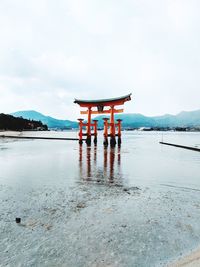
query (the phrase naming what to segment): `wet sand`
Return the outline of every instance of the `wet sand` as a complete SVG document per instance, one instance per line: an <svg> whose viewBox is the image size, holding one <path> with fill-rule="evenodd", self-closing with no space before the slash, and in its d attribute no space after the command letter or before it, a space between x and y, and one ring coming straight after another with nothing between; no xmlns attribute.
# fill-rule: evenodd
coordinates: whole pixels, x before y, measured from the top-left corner
<svg viewBox="0 0 200 267"><path fill-rule="evenodd" d="M177 261L167 266L170 267L199 267L200 265L200 249L196 250L189 254Z"/></svg>
<svg viewBox="0 0 200 267"><path fill-rule="evenodd" d="M101 266L130 267L137 266L146 267L165 266L176 258L198 244L200 228L199 224L200 216L199 212L200 205L199 192L194 192L161 188L154 189L146 188L127 188L94 183L91 181L86 183L81 183L75 188L71 188L71 193L66 193L64 188L55 189L46 187L28 192L20 199L14 187L1 186L0 191L1 200L0 231L1 240L0 244L1 258L1 266L56 266L97 267ZM15 224L15 217L21 217L21 224Z"/></svg>
<svg viewBox="0 0 200 267"><path fill-rule="evenodd" d="M152 267L169 266L192 250L196 249L200 244L200 211L199 165L200 159L198 153L166 147L161 148L154 136L144 136L129 137L129 143L133 140L131 145L124 144L122 149L102 150L100 145L96 148L79 147L76 143L65 143L53 141L3 141L0 146L0 266L25 266L101 267ZM15 222L16 217L21 217L21 225ZM195 264L199 261L197 255Z"/></svg>

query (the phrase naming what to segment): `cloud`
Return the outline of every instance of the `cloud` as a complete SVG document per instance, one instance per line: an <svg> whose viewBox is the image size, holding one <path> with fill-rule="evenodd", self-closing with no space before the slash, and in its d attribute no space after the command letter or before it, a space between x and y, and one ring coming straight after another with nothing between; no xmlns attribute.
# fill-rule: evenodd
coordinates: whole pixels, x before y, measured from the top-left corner
<svg viewBox="0 0 200 267"><path fill-rule="evenodd" d="M133 101L126 104L126 112L140 112L150 115L166 113L176 113L182 110L199 109L200 86L199 72L200 67L199 58L200 37L199 32L200 19L198 13L200 5L199 0L155 0L151 1L145 0L138 1L134 0L117 1L67 0L54 1L50 0L17 0L1 0L0 7L0 89L1 94L0 105L2 112L10 112L22 109L33 109L62 118L70 117L76 118L79 108L73 104L74 97L83 98L98 98L118 96L133 92Z"/></svg>

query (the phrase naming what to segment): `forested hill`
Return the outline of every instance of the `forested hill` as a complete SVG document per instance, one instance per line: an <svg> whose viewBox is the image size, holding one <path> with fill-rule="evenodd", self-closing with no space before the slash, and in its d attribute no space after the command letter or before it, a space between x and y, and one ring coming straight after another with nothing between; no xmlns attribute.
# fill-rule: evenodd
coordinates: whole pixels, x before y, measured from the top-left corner
<svg viewBox="0 0 200 267"><path fill-rule="evenodd" d="M25 111L20 111L10 114L16 117L22 117L26 119L29 119L38 120L47 125L49 129L50 128L66 129L73 128L78 128L78 124L76 121L64 120L60 120L49 116L43 115L43 114L33 110L29 110Z"/></svg>
<svg viewBox="0 0 200 267"><path fill-rule="evenodd" d="M185 112L184 111L176 115L172 115L168 114L161 116L157 116L151 117L140 114L131 113L117 114L115 115L115 119L123 119L122 126L125 128L129 128L152 127L200 127L200 110L195 111L191 111ZM10 114L16 117L22 117L26 119L40 120L44 124L48 125L49 128L56 128L60 129L71 128L78 128L78 123L74 121L68 120L59 120L42 114L36 111L32 110L25 111L20 111ZM94 118L98 120L98 127L103 127L103 118L110 116L101 115ZM84 118L87 119L86 115Z"/></svg>
<svg viewBox="0 0 200 267"><path fill-rule="evenodd" d="M1 113L0 116L0 130L11 130L15 131L28 130L48 130L48 129L47 125L45 125L40 121L31 120L25 119L21 117L14 117L14 116Z"/></svg>

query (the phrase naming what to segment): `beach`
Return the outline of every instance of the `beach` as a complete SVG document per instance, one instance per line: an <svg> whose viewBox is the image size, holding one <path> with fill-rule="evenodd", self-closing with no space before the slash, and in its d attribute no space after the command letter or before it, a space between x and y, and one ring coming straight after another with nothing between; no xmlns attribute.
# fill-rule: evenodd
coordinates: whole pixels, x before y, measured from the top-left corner
<svg viewBox="0 0 200 267"><path fill-rule="evenodd" d="M200 266L200 249L199 249L197 250L196 250L177 261L172 264L169 265L169 267L196 267Z"/></svg>
<svg viewBox="0 0 200 267"><path fill-rule="evenodd" d="M81 149L76 142L56 141L20 140L2 140L0 146L0 202L1 206L0 223L0 236L1 266L63 266L92 267L107 266L122 267L143 266L197 266L199 260L197 252L193 257L185 258L183 264L181 258L198 248L200 243L200 212L200 187L198 183L198 174L200 158L199 153L166 147L161 147L157 141L156 134L134 134L128 133L126 138L131 146L124 142L121 148L103 150L101 143L97 148L93 147L87 148L84 144ZM169 168L171 161L175 163L177 168ZM15 222L16 216L21 218L20 225ZM200 137L192 136L194 142ZM175 174L176 181L172 180Z"/></svg>

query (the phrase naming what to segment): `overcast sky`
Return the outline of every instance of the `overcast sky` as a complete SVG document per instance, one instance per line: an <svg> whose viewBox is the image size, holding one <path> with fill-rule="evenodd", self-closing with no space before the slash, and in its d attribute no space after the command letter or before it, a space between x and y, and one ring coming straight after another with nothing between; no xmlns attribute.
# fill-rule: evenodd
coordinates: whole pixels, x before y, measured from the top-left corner
<svg viewBox="0 0 200 267"><path fill-rule="evenodd" d="M0 0L0 112L8 113L20 110L35 110L59 118L70 118L75 119L79 113L79 107L73 103L74 98L92 99L105 98L119 96L132 92L133 100L125 105L125 112L142 113L146 115L158 115L166 113L175 114L182 110L191 110L200 109L200 1L196 0L59 0Z"/></svg>

